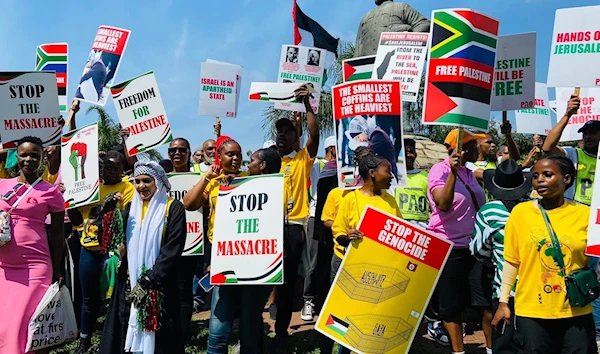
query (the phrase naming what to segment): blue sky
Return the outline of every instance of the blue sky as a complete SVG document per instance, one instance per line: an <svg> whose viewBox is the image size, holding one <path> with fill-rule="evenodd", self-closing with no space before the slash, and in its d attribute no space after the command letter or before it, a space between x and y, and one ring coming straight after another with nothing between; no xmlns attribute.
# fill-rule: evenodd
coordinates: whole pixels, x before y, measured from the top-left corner
<svg viewBox="0 0 600 354"><path fill-rule="evenodd" d="M237 64L244 67L242 92L237 119L222 118L223 133L232 136L240 142L244 151L259 149L266 137L262 127L264 103L247 101L249 86L252 81L276 81L281 46L292 42L293 37L291 12L292 0L256 0L222 1L160 0L101 2L77 2L57 0L50 2L14 0L1 0L0 11L4 15L0 25L0 71L34 70L35 61L35 47L41 43L69 42L69 81L68 94L72 97L98 27L104 24L132 30L132 34L115 81L121 82L151 70L155 72L174 135L186 137L194 147L213 135L214 118L198 116L200 63L208 58ZM545 82L546 78L555 10L566 6L564 1L552 0L421 0L412 3L418 10L429 18L433 9L446 8L470 8L500 20L501 35L537 31L537 81ZM297 0L304 12L320 23L335 37L354 42L358 25L362 16L375 7L374 0ZM98 119L93 114L85 115L88 104L84 104L77 119L78 127ZM568 3L570 7L600 4L598 0L578 0ZM105 106L112 117L117 119L111 99ZM164 155L166 147L159 149Z"/></svg>

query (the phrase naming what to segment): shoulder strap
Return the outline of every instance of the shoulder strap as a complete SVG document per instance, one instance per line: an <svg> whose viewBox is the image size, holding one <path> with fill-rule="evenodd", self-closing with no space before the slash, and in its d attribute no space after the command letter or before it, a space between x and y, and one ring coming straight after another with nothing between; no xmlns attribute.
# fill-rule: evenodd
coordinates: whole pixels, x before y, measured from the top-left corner
<svg viewBox="0 0 600 354"><path fill-rule="evenodd" d="M549 235L551 239L553 248L554 250L553 254L553 258L555 262L562 271L564 277L565 275L564 255L562 252L560 243L557 236L552 227L550 222L546 211L543 207L540 202L537 202L538 206L540 210L546 226Z"/></svg>
<svg viewBox="0 0 600 354"><path fill-rule="evenodd" d="M457 172L457 177L466 188L469 193L476 208L476 210L480 210L480 206L474 193L472 190L464 181L460 176L459 172Z"/></svg>
<svg viewBox="0 0 600 354"><path fill-rule="evenodd" d="M29 187L17 200L12 206L10 210L7 212L10 214L26 196L27 194L31 192L34 188L41 180L42 179L38 177L38 179L32 184Z"/></svg>

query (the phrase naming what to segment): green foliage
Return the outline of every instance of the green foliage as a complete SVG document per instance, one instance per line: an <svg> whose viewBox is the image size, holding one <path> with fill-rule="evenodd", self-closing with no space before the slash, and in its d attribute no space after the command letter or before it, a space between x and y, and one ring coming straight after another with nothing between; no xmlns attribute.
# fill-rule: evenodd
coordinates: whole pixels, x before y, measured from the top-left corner
<svg viewBox="0 0 600 354"><path fill-rule="evenodd" d="M103 107L99 106L90 106L85 113L96 112L98 116L99 152L107 152L113 147L123 143L123 141L120 135L120 128L107 113ZM158 161L163 159L162 155L156 150L150 150L138 155L139 160L148 159Z"/></svg>

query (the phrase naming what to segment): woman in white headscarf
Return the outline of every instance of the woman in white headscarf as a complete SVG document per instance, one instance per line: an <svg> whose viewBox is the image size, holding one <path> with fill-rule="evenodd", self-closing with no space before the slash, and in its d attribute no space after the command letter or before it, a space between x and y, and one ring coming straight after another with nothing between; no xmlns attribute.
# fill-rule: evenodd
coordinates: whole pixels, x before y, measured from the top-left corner
<svg viewBox="0 0 600 354"><path fill-rule="evenodd" d="M100 353L122 353L126 352L147 354L162 353L184 353L183 342L181 335L180 307L177 280L177 274L186 237L186 224L185 211L182 203L167 196L171 186L165 172L158 163L151 161L139 161L134 166L134 184L136 192L130 206L124 210L123 217L125 225L127 255L119 269L118 296L112 296L100 347ZM125 283L128 269L129 273L131 292L131 305L125 298Z"/></svg>

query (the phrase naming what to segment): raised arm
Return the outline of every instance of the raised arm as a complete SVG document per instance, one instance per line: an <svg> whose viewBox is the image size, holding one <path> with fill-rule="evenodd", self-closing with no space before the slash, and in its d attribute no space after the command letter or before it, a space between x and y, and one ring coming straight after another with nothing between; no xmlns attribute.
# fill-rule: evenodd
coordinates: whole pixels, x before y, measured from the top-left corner
<svg viewBox="0 0 600 354"><path fill-rule="evenodd" d="M214 165L212 165L207 172L207 173L202 176L197 184L184 196L183 201L184 206L186 210L191 211L195 211L199 209L203 206L207 204L208 199L205 195L205 191L211 180L219 176L221 172L220 168Z"/></svg>
<svg viewBox="0 0 600 354"><path fill-rule="evenodd" d="M314 113L310 104L310 93L306 84L295 91L296 97L304 103L306 109L307 123L307 128L309 135L307 140L306 147L310 157L313 158L317 156L320 136L319 127L316 115Z"/></svg>
<svg viewBox="0 0 600 354"><path fill-rule="evenodd" d="M563 132L569 121L570 117L578 111L580 106L580 101L579 97L575 95L571 95L571 97L567 105L567 110L563 116L552 129L545 140L542 149L545 154L554 155L558 155L565 156L564 149L557 146L559 142L561 136Z"/></svg>
<svg viewBox="0 0 600 354"><path fill-rule="evenodd" d="M512 127L509 121L505 121L507 122L501 124L500 128L502 133L506 137L507 145L509 153L509 157L517 162L520 158L520 152L518 147L513 138L511 133Z"/></svg>
<svg viewBox="0 0 600 354"><path fill-rule="evenodd" d="M453 203L454 193L457 176L458 171L461 165L460 163L462 156L464 152L459 153L455 151L450 157L451 174L449 173L445 182L443 186L433 189L431 193L433 198L436 205L441 211L446 212L450 210Z"/></svg>

